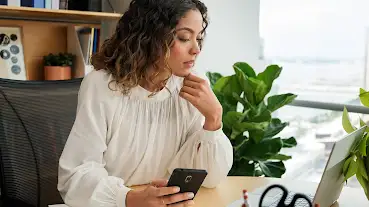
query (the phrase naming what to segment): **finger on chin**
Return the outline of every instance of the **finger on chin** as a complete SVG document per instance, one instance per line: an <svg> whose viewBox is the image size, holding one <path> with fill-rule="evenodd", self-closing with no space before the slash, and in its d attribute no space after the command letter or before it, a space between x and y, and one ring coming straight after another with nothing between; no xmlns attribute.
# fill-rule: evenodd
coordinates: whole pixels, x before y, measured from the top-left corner
<svg viewBox="0 0 369 207"><path fill-rule="evenodd" d="M183 86L187 86L193 88L198 88L198 83L194 81L190 80L184 80L183 82Z"/></svg>
<svg viewBox="0 0 369 207"><path fill-rule="evenodd" d="M190 74L186 77L185 76L185 80L191 80L196 82L200 82L204 79L201 79L201 78L197 76L192 73L188 73Z"/></svg>

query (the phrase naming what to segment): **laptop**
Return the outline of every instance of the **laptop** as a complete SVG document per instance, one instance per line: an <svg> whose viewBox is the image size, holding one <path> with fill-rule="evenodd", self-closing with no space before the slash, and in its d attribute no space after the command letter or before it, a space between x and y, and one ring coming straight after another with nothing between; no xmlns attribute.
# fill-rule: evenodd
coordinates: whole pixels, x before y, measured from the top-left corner
<svg viewBox="0 0 369 207"><path fill-rule="evenodd" d="M364 126L334 142L332 149L324 170L323 174L314 194L312 194L314 189L305 189L304 186L286 186L290 192L287 198L287 202L291 201L293 196L296 192L302 193L308 196L314 204L320 204L320 207L328 207L335 203L338 199L345 183L342 171L345 160L350 153L352 149L358 146L364 133L368 126ZM251 201L252 206L259 206L259 199L266 188L273 183L268 183L267 185L257 189L249 194L249 201ZM274 207L277 205L281 196L280 192L276 192L273 196L269 194L273 191L269 191L263 202L263 206ZM237 206L242 202L238 201L228 206L230 207ZM299 207L303 207L308 206L306 202L301 202L301 205L296 205Z"/></svg>

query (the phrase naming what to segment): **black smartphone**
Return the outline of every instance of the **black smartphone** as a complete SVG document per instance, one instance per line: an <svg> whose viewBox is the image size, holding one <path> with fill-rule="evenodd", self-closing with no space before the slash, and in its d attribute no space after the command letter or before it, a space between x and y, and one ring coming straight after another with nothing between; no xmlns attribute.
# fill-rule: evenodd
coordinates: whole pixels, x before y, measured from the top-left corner
<svg viewBox="0 0 369 207"><path fill-rule="evenodd" d="M202 184L207 175L207 171L206 170L198 169L193 169L178 168L174 169L172 174L168 182L168 186L175 186L180 187L180 192L178 193L192 192L196 197L196 195Z"/></svg>

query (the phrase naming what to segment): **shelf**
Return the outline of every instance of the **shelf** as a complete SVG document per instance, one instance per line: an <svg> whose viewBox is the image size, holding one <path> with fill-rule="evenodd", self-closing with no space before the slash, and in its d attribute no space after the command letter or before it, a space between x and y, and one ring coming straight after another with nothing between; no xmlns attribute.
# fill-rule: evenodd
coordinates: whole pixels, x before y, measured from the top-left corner
<svg viewBox="0 0 369 207"><path fill-rule="evenodd" d="M91 24L101 24L102 21L118 21L122 14L116 13L97 12L87 11L67 10L45 9L41 8L23 7L4 6L0 6L0 19L25 20L37 21L58 22L72 23Z"/></svg>

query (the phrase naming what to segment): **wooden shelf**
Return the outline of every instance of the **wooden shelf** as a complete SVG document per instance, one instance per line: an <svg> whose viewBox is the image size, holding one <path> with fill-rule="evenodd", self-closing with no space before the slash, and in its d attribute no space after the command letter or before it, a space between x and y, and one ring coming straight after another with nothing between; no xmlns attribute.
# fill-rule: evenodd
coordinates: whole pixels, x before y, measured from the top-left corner
<svg viewBox="0 0 369 207"><path fill-rule="evenodd" d="M85 57L82 51L77 29L82 26L83 27L98 29L107 31L107 28L101 28L104 23L115 23L121 18L122 14L117 13L95 12L88 11L66 10L47 9L27 7L0 6L0 27L20 27L21 38L23 49L23 54L26 76L22 75L22 77L18 76L13 79L28 80L44 80L43 56L52 53L68 52L76 55L76 59L73 68L73 78L79 78L84 76L89 67L85 65ZM8 68L0 68L0 74L0 78L9 78L9 66ZM0 67L2 66L2 60L0 57ZM103 38L100 37L99 45ZM7 71L4 74L4 69Z"/></svg>
<svg viewBox="0 0 369 207"><path fill-rule="evenodd" d="M95 12L87 11L65 10L48 9L27 7L0 6L0 19L25 20L39 21L56 22L76 23L89 24L99 24L103 21L118 21L122 14L117 13Z"/></svg>

